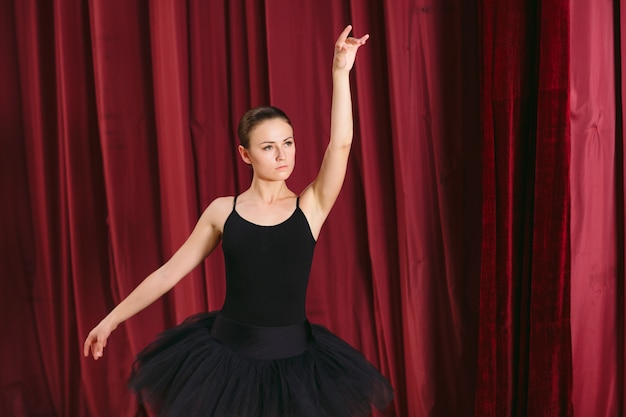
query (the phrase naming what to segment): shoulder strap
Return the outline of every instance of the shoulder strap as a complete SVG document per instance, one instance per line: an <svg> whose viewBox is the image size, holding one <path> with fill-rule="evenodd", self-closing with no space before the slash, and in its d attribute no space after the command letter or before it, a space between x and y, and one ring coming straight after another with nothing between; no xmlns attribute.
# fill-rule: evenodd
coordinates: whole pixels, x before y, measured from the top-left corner
<svg viewBox="0 0 626 417"><path fill-rule="evenodd" d="M232 210L235 211L235 209L237 198L239 196L235 195L234 198L233 202L233 206Z"/></svg>
<svg viewBox="0 0 626 417"><path fill-rule="evenodd" d="M296 204L296 208L299 208L299 196L297 196Z"/></svg>

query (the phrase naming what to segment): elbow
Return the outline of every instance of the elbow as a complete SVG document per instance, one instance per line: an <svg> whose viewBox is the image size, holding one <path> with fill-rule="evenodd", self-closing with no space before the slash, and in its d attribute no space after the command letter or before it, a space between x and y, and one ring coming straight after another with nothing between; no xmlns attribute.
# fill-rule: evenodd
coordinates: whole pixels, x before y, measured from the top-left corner
<svg viewBox="0 0 626 417"><path fill-rule="evenodd" d="M338 149L345 148L350 149L353 139L353 134L351 129L349 132L343 132L339 134L331 136L330 145L334 148Z"/></svg>
<svg viewBox="0 0 626 417"><path fill-rule="evenodd" d="M334 143L330 142L332 143L328 146L328 151L331 153L338 154L336 155L349 153L351 149L352 142L350 139L349 141L345 141Z"/></svg>

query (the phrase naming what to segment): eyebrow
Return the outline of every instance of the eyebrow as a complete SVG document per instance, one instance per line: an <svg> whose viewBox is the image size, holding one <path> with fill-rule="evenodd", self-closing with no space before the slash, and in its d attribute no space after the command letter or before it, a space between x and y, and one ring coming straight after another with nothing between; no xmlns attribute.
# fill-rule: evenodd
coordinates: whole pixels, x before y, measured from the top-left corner
<svg viewBox="0 0 626 417"><path fill-rule="evenodd" d="M261 145L264 144L268 143L271 144L276 143L276 141L271 141L267 140L269 141L264 141L260 143ZM291 139L295 139L291 136L289 137L288 137L282 140L284 142Z"/></svg>

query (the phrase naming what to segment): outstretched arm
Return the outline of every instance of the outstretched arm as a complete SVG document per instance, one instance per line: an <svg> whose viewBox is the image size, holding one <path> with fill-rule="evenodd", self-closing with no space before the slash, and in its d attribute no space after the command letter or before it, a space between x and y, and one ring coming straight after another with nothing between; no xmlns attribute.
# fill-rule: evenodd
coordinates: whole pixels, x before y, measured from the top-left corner
<svg viewBox="0 0 626 417"><path fill-rule="evenodd" d="M122 301L90 332L85 341L83 354L86 358L90 352L95 360L103 356L103 351L110 333L121 323L145 308L168 291L206 257L218 244L221 234L216 225L218 225L223 211L223 206L229 208L228 204L218 199L213 202L205 211L187 240L166 263L147 277Z"/></svg>
<svg viewBox="0 0 626 417"><path fill-rule="evenodd" d="M339 36L336 42L332 66L332 74L333 86L331 116L330 140L324 156L320 170L316 178L303 194L303 204L307 205L308 216L313 232L317 234L336 200L344 181L353 134L352 102L350 89L349 74L354 64L358 49L365 44L370 35L366 35L359 38L349 37L352 26L348 25Z"/></svg>

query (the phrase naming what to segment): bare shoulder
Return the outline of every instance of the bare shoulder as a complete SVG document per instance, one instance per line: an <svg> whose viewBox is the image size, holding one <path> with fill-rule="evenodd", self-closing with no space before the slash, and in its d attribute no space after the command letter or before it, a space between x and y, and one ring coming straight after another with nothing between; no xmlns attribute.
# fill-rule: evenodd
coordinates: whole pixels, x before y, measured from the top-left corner
<svg viewBox="0 0 626 417"><path fill-rule="evenodd" d="M234 196L225 196L223 197L219 197L215 199L209 204L201 216L200 221L204 222L220 232L221 234L225 222L232 210L234 201Z"/></svg>

